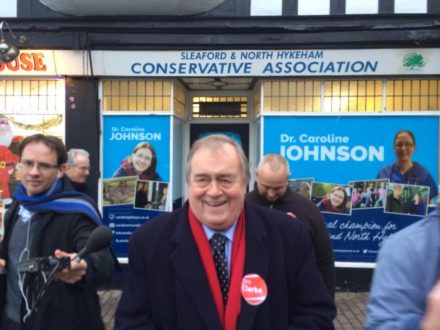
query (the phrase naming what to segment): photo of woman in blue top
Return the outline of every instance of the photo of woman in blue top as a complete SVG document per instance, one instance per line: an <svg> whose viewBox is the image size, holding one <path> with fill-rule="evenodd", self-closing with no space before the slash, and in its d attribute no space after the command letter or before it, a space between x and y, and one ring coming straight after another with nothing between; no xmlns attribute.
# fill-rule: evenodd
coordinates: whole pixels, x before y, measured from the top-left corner
<svg viewBox="0 0 440 330"><path fill-rule="evenodd" d="M412 155L416 148L416 141L413 133L408 130L402 130L397 132L394 139L394 149L396 157L396 162L385 167L380 170L376 178L379 179L389 179L390 182L397 183L426 186L430 187L430 202L438 195L438 188L431 174L419 163L412 161Z"/></svg>
<svg viewBox="0 0 440 330"><path fill-rule="evenodd" d="M412 197L407 207L407 212L410 214L421 215L426 216L426 211L427 211L424 200L421 194L416 192Z"/></svg>

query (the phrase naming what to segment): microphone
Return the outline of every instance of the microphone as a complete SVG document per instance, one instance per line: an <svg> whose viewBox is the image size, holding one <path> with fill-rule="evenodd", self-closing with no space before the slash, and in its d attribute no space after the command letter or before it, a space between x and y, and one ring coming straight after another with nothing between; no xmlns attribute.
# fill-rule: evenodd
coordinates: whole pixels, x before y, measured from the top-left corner
<svg viewBox="0 0 440 330"><path fill-rule="evenodd" d="M93 230L90 235L88 239L84 248L79 251L77 255L73 260L79 261L85 256L90 253L99 251L109 246L113 236L112 231L110 228L104 225L100 225Z"/></svg>

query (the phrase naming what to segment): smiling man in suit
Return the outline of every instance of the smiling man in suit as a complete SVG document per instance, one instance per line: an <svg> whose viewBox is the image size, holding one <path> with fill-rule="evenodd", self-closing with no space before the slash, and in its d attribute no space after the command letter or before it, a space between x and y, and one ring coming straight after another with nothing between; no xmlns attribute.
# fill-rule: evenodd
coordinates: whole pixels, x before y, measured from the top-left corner
<svg viewBox="0 0 440 330"><path fill-rule="evenodd" d="M293 221L284 213L271 209L245 203L245 195L250 176L247 160L240 146L226 136L214 134L197 140L191 148L186 165L186 176L189 198L183 208L148 221L134 232L129 242L129 266L121 299L117 308L115 320L115 329L201 329L332 329L336 310L317 269L312 246L304 225Z"/></svg>

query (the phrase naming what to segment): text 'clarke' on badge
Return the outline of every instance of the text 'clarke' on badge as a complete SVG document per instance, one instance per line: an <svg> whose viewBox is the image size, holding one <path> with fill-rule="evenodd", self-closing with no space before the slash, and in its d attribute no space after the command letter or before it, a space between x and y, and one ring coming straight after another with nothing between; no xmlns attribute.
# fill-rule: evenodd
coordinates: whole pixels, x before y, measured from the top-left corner
<svg viewBox="0 0 440 330"><path fill-rule="evenodd" d="M256 274L248 274L243 277L241 285L241 292L243 297L247 303L254 306L259 305L264 302L267 296L267 286L263 278Z"/></svg>

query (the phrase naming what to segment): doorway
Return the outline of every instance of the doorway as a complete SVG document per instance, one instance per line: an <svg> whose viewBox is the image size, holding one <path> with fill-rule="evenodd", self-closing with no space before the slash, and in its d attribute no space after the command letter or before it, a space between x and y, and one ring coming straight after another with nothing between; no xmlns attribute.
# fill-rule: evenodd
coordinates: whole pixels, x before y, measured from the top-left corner
<svg viewBox="0 0 440 330"><path fill-rule="evenodd" d="M207 135L214 134L224 134L228 136L234 140L241 145L246 156L249 160L249 124L238 123L236 124L225 124L209 123L197 124L193 123L195 124L190 124L190 147L198 139Z"/></svg>

